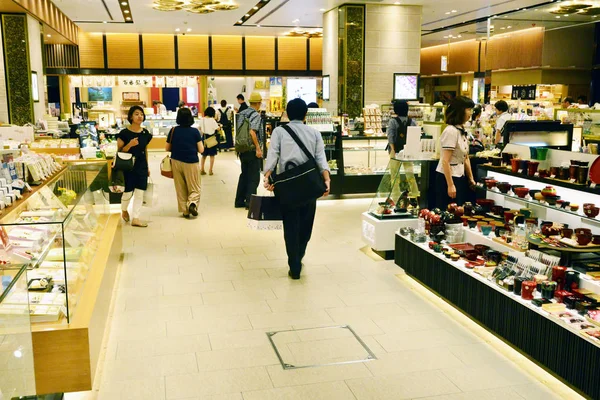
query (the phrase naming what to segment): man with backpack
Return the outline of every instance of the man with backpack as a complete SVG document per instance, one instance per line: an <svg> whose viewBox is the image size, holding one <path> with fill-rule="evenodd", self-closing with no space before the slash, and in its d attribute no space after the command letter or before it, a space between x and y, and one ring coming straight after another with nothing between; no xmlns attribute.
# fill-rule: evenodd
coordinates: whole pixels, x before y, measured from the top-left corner
<svg viewBox="0 0 600 400"><path fill-rule="evenodd" d="M407 128L410 126L415 126L414 121L408 117L409 106L406 101L395 101L393 106L396 117L389 120L387 131L388 141L388 148L391 159L404 148L407 138Z"/></svg>
<svg viewBox="0 0 600 400"><path fill-rule="evenodd" d="M249 98L250 107L237 114L236 127L235 150L239 157L241 164L241 172L238 183L234 206L237 208L248 208L250 200L252 194L256 194L258 185L260 181L260 172L263 156L261 144L262 140L264 140L262 119L258 111L261 107L262 99L261 95L254 91Z"/></svg>
<svg viewBox="0 0 600 400"><path fill-rule="evenodd" d="M225 143L221 143L221 148L227 151L234 147L233 142L232 128L233 112L230 107L227 106L227 101L222 99L221 103L221 107L218 111L218 121L222 128L225 134L226 139Z"/></svg>

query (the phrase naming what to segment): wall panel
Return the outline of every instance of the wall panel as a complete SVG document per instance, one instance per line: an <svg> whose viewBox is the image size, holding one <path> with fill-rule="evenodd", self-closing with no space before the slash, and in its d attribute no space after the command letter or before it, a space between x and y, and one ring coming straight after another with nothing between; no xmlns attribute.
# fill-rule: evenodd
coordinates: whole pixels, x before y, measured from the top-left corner
<svg viewBox="0 0 600 400"><path fill-rule="evenodd" d="M275 37L245 37L246 55L246 69L251 70L275 70Z"/></svg>
<svg viewBox="0 0 600 400"><path fill-rule="evenodd" d="M242 70L242 36L212 36L212 61L213 69L220 70Z"/></svg>
<svg viewBox="0 0 600 400"><path fill-rule="evenodd" d="M143 51L144 69L175 69L175 59L174 36L166 34L142 34L143 44Z"/></svg>
<svg viewBox="0 0 600 400"><path fill-rule="evenodd" d="M107 50L108 68L127 69L140 69L140 63L139 34L108 33L106 34L107 46Z"/></svg>
<svg viewBox="0 0 600 400"><path fill-rule="evenodd" d="M479 42L474 40L455 43L448 45L440 45L421 49L421 75L437 75L445 73L453 74L451 73L478 72ZM441 72L441 57L444 55L448 57L448 71Z"/></svg>
<svg viewBox="0 0 600 400"><path fill-rule="evenodd" d="M209 69L208 35L178 35L178 53L179 69Z"/></svg>
<svg viewBox="0 0 600 400"><path fill-rule="evenodd" d="M104 68L104 60L103 37L101 33L88 33L80 30L79 35L79 46L80 68Z"/></svg>
<svg viewBox="0 0 600 400"><path fill-rule="evenodd" d="M534 28L509 34L492 37L489 42L486 63L486 69L490 70L523 68L538 67L542 66L542 54L544 39L544 30L541 28Z"/></svg>
<svg viewBox="0 0 600 400"><path fill-rule="evenodd" d="M322 70L323 66L323 54L322 50L323 46L323 38L310 38L310 70Z"/></svg>
<svg viewBox="0 0 600 400"><path fill-rule="evenodd" d="M283 70L306 70L306 38L280 37L278 40L278 69Z"/></svg>

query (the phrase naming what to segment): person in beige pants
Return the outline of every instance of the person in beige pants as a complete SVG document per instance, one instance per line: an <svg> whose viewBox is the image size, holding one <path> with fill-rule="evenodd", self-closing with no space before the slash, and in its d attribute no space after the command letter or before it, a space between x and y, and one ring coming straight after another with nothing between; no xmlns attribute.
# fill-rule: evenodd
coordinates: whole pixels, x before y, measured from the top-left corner
<svg viewBox="0 0 600 400"><path fill-rule="evenodd" d="M200 132L192 126L195 121L189 108L179 108L176 120L177 126L172 129L167 138L166 151L171 151L171 160L174 182L177 196L178 206L178 211L182 213L185 218L190 218L190 216L198 217L198 209L201 193L201 189L200 166L198 153L202 153L204 148Z"/></svg>

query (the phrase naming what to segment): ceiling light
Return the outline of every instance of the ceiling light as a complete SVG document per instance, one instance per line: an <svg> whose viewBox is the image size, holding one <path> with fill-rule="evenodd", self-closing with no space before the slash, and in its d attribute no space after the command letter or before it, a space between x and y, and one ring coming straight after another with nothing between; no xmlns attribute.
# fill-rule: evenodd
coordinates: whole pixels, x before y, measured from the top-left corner
<svg viewBox="0 0 600 400"><path fill-rule="evenodd" d="M262 26L259 24L258 24L255 26L259 28Z"/></svg>
<svg viewBox="0 0 600 400"><path fill-rule="evenodd" d="M131 11L127 10L122 11L127 14L130 13L130 12Z"/></svg>
<svg viewBox="0 0 600 400"><path fill-rule="evenodd" d="M125 1L123 1L122 0L121 5L126 6L128 3Z"/></svg>
<svg viewBox="0 0 600 400"><path fill-rule="evenodd" d="M455 13L458 11L456 10L451 10L451 13Z"/></svg>
<svg viewBox="0 0 600 400"><path fill-rule="evenodd" d="M402 4L398 1L394 2L395 5L399 5Z"/></svg>
<svg viewBox="0 0 600 400"><path fill-rule="evenodd" d="M258 10L258 7L256 6L253 7L254 10Z"/></svg>
<svg viewBox="0 0 600 400"><path fill-rule="evenodd" d="M559 16L554 17L557 19L558 19L562 18Z"/></svg>
<svg viewBox="0 0 600 400"><path fill-rule="evenodd" d="M568 17L570 16L567 14L563 16Z"/></svg>
<svg viewBox="0 0 600 400"><path fill-rule="evenodd" d="M131 20L131 17L126 17L126 20Z"/></svg>
<svg viewBox="0 0 600 400"><path fill-rule="evenodd" d="M502 30L503 30L507 29L504 27L499 28Z"/></svg>
<svg viewBox="0 0 600 400"><path fill-rule="evenodd" d="M51 37L51 34L48 34L45 36L50 37Z"/></svg>
<svg viewBox="0 0 600 400"><path fill-rule="evenodd" d="M327 10L323 8L322 8L318 10L321 12L325 12Z"/></svg>
<svg viewBox="0 0 600 400"><path fill-rule="evenodd" d="M250 17L250 14L245 14L245 17Z"/></svg>
<svg viewBox="0 0 600 400"><path fill-rule="evenodd" d="M243 23L243 20L239 20L238 23L241 24Z"/></svg>
<svg viewBox="0 0 600 400"><path fill-rule="evenodd" d="M180 31L180 28L176 28L175 31L178 32Z"/></svg>
<svg viewBox="0 0 600 400"><path fill-rule="evenodd" d="M508 27L507 25L507 29L511 29L513 27L509 25Z"/></svg>
<svg viewBox="0 0 600 400"><path fill-rule="evenodd" d="M298 19L296 19L291 22L296 23L297 23L301 20Z"/></svg>
<svg viewBox="0 0 600 400"><path fill-rule="evenodd" d="M448 15L452 14L449 12L444 13L447 15Z"/></svg>
<svg viewBox="0 0 600 400"><path fill-rule="evenodd" d="M188 29L185 31L190 32L192 31L192 28L186 28Z"/></svg>
<svg viewBox="0 0 600 400"><path fill-rule="evenodd" d="M107 24L107 21L103 21L104 24Z"/></svg>
<svg viewBox="0 0 600 400"><path fill-rule="evenodd" d="M456 37L461 38L462 38L462 35L459 35Z"/></svg>

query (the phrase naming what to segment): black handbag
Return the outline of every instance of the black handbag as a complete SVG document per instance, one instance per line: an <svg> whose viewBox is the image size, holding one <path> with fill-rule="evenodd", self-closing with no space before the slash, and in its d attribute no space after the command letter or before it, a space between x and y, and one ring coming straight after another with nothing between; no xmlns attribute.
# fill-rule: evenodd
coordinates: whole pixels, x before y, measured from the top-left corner
<svg viewBox="0 0 600 400"><path fill-rule="evenodd" d="M289 125L282 126L305 154L308 158L308 161L301 165L297 166L292 163L288 163L283 167L284 171L278 174L272 174L269 179L274 186L274 192L281 205L294 206L301 205L317 199L322 196L327 190L326 186L319 168L314 157L289 126Z"/></svg>
<svg viewBox="0 0 600 400"><path fill-rule="evenodd" d="M132 171L134 167L135 158L132 154L123 152L117 152L113 160L113 166L112 166L114 170L125 171L125 172Z"/></svg>

